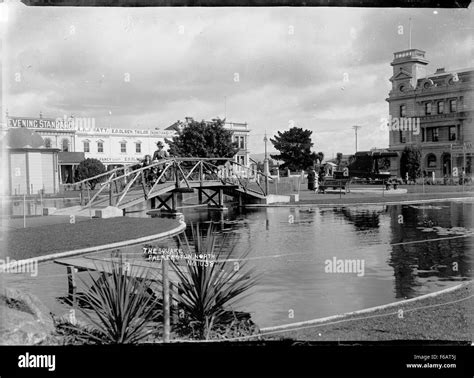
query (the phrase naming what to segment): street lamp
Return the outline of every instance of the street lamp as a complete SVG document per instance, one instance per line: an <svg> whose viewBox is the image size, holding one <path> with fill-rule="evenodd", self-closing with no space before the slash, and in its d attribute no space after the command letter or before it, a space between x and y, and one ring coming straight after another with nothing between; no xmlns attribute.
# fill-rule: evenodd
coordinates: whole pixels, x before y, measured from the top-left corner
<svg viewBox="0 0 474 378"><path fill-rule="evenodd" d="M269 166L269 162L267 152L267 144L268 140L267 135L265 130L265 135L263 141L264 141L265 151L264 165L265 183L265 193L267 196L268 192L268 184Z"/></svg>
<svg viewBox="0 0 474 378"><path fill-rule="evenodd" d="M355 152L357 152L357 133L359 128L360 130L361 126L354 125L354 126L351 127L355 130Z"/></svg>

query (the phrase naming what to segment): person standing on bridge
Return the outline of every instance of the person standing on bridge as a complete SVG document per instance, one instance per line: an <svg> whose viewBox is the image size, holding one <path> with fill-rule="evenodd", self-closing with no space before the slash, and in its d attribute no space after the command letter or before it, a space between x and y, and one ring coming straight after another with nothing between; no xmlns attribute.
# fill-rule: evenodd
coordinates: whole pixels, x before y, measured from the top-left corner
<svg viewBox="0 0 474 378"><path fill-rule="evenodd" d="M152 160L155 162L169 157L169 154L163 149L164 147L163 143L159 140L156 144L158 149L154 152ZM157 179L162 173L163 171L163 167L162 165L152 168L155 170L157 177L156 175ZM166 181L165 177L159 180L161 181L159 182L164 182Z"/></svg>
<svg viewBox="0 0 474 378"><path fill-rule="evenodd" d="M164 149L163 150L164 146L163 143L160 141L159 140L156 144L157 146L157 150L154 152L152 160L154 160L152 161L164 159L170 156L169 155Z"/></svg>

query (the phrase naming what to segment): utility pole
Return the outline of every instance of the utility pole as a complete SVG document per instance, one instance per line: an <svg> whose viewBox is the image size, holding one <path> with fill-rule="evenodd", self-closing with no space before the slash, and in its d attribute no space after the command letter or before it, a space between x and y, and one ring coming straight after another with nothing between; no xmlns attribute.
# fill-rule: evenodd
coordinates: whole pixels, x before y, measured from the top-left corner
<svg viewBox="0 0 474 378"><path fill-rule="evenodd" d="M264 164L265 184L265 194L268 195L268 184L269 166L269 162L267 152L267 144L268 140L266 130L265 132L264 140L265 152Z"/></svg>
<svg viewBox="0 0 474 378"><path fill-rule="evenodd" d="M413 48L412 47L412 29L411 18L409 18L409 49Z"/></svg>
<svg viewBox="0 0 474 378"><path fill-rule="evenodd" d="M360 127L362 126L358 126L355 125L351 127L355 130L355 151L356 153L358 148L357 137L358 129L362 128Z"/></svg>
<svg viewBox="0 0 474 378"><path fill-rule="evenodd" d="M224 108L225 106L224 113L224 119L226 119L226 96L224 96Z"/></svg>

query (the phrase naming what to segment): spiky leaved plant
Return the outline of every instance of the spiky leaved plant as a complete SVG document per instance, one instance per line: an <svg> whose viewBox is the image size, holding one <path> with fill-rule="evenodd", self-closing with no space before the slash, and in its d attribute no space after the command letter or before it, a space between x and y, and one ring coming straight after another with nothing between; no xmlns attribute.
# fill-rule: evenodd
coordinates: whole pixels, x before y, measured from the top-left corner
<svg viewBox="0 0 474 378"><path fill-rule="evenodd" d="M230 325L234 319L231 310L238 300L242 299L244 294L257 283L258 279L253 269L248 269L246 259L248 251L237 258L231 258L235 245L235 241L229 237L230 233L216 234L212 222L206 232L201 232L199 224L191 225L192 235L192 246L186 235L178 237L179 243L183 248L186 255L202 255L215 257L215 261L198 257L199 261L188 260L184 265L178 261L170 260L171 265L178 276L178 290L173 294L177 297L180 308L193 325L193 329L198 331L198 337L208 339L211 332L214 328Z"/></svg>
<svg viewBox="0 0 474 378"><path fill-rule="evenodd" d="M149 288L149 271L139 271L125 262L122 257L116 260L112 257L109 263L110 273L101 272L96 279L90 272L89 277L93 284L84 294L83 299L90 309L79 308L79 310L91 324L90 328L69 323L69 329L74 333L76 338L86 343L113 344L136 344L144 340L155 332L156 321L161 312L161 307L153 293ZM103 270L97 265L97 271Z"/></svg>

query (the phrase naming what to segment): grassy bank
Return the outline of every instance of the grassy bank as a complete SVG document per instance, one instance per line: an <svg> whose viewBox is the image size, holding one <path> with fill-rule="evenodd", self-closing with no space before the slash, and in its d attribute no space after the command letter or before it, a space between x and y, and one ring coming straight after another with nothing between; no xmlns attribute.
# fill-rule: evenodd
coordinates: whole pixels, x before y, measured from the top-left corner
<svg viewBox="0 0 474 378"><path fill-rule="evenodd" d="M474 286L472 281L457 290L411 302L403 303L398 306L378 310L369 313L350 315L344 318L319 324L301 326L297 329L270 334L264 337L272 340L289 338L294 340L317 341L376 341L399 340L435 340L468 341L474 340Z"/></svg>
<svg viewBox="0 0 474 378"><path fill-rule="evenodd" d="M61 252L97 246L134 239L170 231L179 226L179 222L173 219L151 218L136 218L122 217L106 219L87 219L71 224L69 217L58 217L53 216L54 224L48 224L48 217L42 217L45 224L38 224L34 227L11 229L5 234L5 241L7 248L5 255L17 260ZM62 223L58 223L58 219L62 219Z"/></svg>

